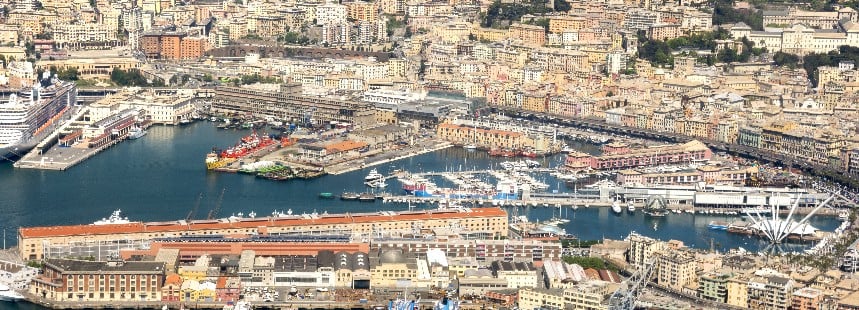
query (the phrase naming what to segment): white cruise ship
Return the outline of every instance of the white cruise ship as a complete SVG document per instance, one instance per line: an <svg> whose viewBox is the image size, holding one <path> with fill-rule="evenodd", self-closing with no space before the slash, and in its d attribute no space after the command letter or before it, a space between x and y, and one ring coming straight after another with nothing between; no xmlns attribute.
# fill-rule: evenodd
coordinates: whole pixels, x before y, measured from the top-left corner
<svg viewBox="0 0 859 310"><path fill-rule="evenodd" d="M50 133L63 123L65 117L77 100L77 90L74 83L66 82L52 79L43 86L38 83L34 86L9 95L0 102L0 156L0 160L11 160L20 157L33 148Z"/></svg>

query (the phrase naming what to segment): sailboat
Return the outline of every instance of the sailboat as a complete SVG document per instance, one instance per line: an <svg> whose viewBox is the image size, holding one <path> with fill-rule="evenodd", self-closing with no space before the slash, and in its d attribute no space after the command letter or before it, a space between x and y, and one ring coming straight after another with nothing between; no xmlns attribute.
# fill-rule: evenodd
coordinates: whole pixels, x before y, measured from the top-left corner
<svg viewBox="0 0 859 310"><path fill-rule="evenodd" d="M562 206L561 204L557 204L557 206L559 210L559 217L558 222L561 224L565 224L570 222L570 220L562 216Z"/></svg>
<svg viewBox="0 0 859 310"><path fill-rule="evenodd" d="M475 150L477 149L476 140L476 126L474 120L472 120L471 125L473 129L472 130L472 142L463 146L464 149L469 150Z"/></svg>

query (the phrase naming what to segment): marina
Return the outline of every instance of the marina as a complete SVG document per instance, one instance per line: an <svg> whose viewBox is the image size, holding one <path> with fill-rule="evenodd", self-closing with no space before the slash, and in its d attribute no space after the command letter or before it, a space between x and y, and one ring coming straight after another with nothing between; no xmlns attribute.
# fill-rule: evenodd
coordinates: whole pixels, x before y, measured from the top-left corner
<svg viewBox="0 0 859 310"><path fill-rule="evenodd" d="M76 168L61 173L12 168L8 163L0 167L0 193L9 200L5 212L19 216L0 218L0 227L68 224L75 218L100 218L119 207L128 217L143 220L160 220L185 217L202 192L200 211L214 208L223 189L228 189L222 200L221 214L255 211L261 213L289 208L298 213L314 211L336 213L382 210L406 210L411 208L436 208L442 198L418 197L403 194L400 182L391 179L385 191L393 195L370 202L359 202L360 193L369 191L364 182L371 168L298 182L283 183L260 180L254 176L243 174L207 173L201 161L214 145L223 145L223 141L236 141L250 134L251 130L219 130L211 123L200 122L181 127L154 126L148 129L149 134L133 143L123 143L109 149ZM684 211L661 217L648 216L642 212L645 202L635 202L635 212L614 215L608 207L611 202L583 199L577 204L570 198L578 196L560 179L545 171L538 179L550 186L541 195L563 195L553 200L501 200L510 215L515 210L535 221L547 221L558 213L557 204L561 204L570 221L562 226L566 232L581 239L622 238L632 230L661 239L679 239L690 245L706 247L711 237L723 248L742 246L752 251L756 248L749 237L714 232L706 227L713 220L730 220L738 215ZM427 171L427 177L442 187L456 187L455 183L440 176L442 171L469 170L501 170L500 165L509 159L491 157L485 152L468 151L461 148L446 148L441 150L374 166L381 175L393 175L395 170ZM832 230L840 224L836 216L817 216L811 223L822 230ZM544 169L562 162L563 154L538 159ZM570 144L580 150L599 152L598 146L587 144ZM358 194L354 202L337 199L344 191ZM71 211L65 205L89 205L94 207ZM159 197L159 208L153 209L153 197ZM497 185L487 177L480 182L493 186ZM51 195L42 194L40 189L51 188ZM33 204L45 206L37 210L26 206ZM582 192L583 185L575 190ZM449 172L449 178L457 173Z"/></svg>

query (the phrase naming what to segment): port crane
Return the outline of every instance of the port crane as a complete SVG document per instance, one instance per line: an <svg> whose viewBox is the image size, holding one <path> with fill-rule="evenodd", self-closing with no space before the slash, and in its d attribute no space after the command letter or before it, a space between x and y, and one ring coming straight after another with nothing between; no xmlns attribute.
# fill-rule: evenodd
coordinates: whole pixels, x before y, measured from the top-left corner
<svg viewBox="0 0 859 310"><path fill-rule="evenodd" d="M185 220L188 221L190 221L194 216L199 208L201 201L203 197L203 193L201 192L199 195L193 208L188 214Z"/></svg>
<svg viewBox="0 0 859 310"><path fill-rule="evenodd" d="M635 305L640 294L645 288L651 277L655 267L655 260L650 260L638 269L627 279L621 285L611 296L609 299L609 310L631 310L635 309Z"/></svg>
<svg viewBox="0 0 859 310"><path fill-rule="evenodd" d="M215 218L219 212L221 208L224 195L226 188L223 188L216 203L215 208L211 210L208 214L207 219L211 220Z"/></svg>

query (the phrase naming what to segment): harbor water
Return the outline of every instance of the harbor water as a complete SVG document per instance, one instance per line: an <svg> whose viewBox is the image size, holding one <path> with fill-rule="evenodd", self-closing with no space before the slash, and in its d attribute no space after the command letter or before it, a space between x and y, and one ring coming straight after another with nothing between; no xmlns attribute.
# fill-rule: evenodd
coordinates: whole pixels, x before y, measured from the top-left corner
<svg viewBox="0 0 859 310"><path fill-rule="evenodd" d="M190 215L195 219L205 219L217 204L220 194L224 191L221 209L215 217L224 217L241 212L247 214L252 211L262 217L274 211L301 213L334 213L408 209L405 203L372 203L318 198L320 192L330 192L337 196L344 191L357 192L367 191L362 181L372 167L336 176L324 176L313 180L269 181L249 175L212 172L205 169L204 156L215 147L228 147L250 132L245 130L218 130L212 123L201 122L177 127L156 126L149 129L149 134L140 139L123 142L66 171L45 171L13 168L8 162L0 165L0 195L4 197L0 210L0 227L6 230L6 246L14 246L17 227L90 223L107 216L118 208L131 220L156 221L183 219ZM532 220L544 220L556 216L570 218L570 222L563 227L570 234L585 240L605 238L621 239L633 231L663 240L676 239L696 248L710 248L711 238L716 249L743 247L754 252L764 244L750 238L707 229L707 224L714 220L729 221L740 218L714 215L669 214L666 218L649 218L639 212L615 215L607 208L565 208L560 211L555 207L522 207L518 212ZM397 169L413 172L500 169L498 164L509 159L489 157L486 152L449 148L373 167L386 174ZM562 182L546 172L533 178L550 185L548 191L571 192ZM840 223L833 217L816 217L811 223L821 229L831 231ZM563 154L537 159L545 166L556 166L562 162ZM599 153L598 146L582 143L570 143L574 147L589 153ZM399 181L389 180L388 192L402 194ZM416 208L430 208L434 206L417 205ZM439 179L439 186L447 185Z"/></svg>
<svg viewBox="0 0 859 310"><path fill-rule="evenodd" d="M216 129L212 123L202 122L180 127L155 126L149 129L149 134L139 139L121 143L66 171L45 171L13 168L9 162L0 165L1 226L6 232L5 246L15 246L17 228L24 226L58 225L90 223L107 216L118 208L131 220L156 221L183 219L190 215L196 219L206 218L218 202L218 198L224 191L221 209L217 217L254 211L261 217L275 211L301 213L322 213L363 212L381 210L405 210L410 207L405 203L360 202L318 198L320 192L330 192L337 196L344 191L357 192L367 191L362 182L371 167L337 176L324 176L313 180L269 181L249 175L211 172L206 170L203 159L215 147L229 147L250 131ZM676 239L696 248L722 250L741 247L754 252L767 246L759 239L707 229L707 224L712 220L729 221L740 218L718 215L671 214L663 218L646 217L641 211L616 215L607 208L533 207L506 208L510 214L526 215L532 222L557 217L571 219L563 228L570 234L584 240L607 238L622 239L632 231L664 240ZM450 148L373 167L385 174L397 169L414 172L500 169L498 164L509 159L489 157L486 152ZM547 173L533 176L550 186L548 191L571 192L561 181ZM834 217L816 217L810 222L817 227L831 232L839 223ZM34 304L2 302L1 309L41 309ZM556 166L562 162L563 154L537 160L545 166ZM596 154L600 149L595 145L571 142L580 151ZM390 179L387 192L401 194L399 182ZM448 186L441 177L435 177L440 186ZM433 208L426 205L416 205L417 208Z"/></svg>

